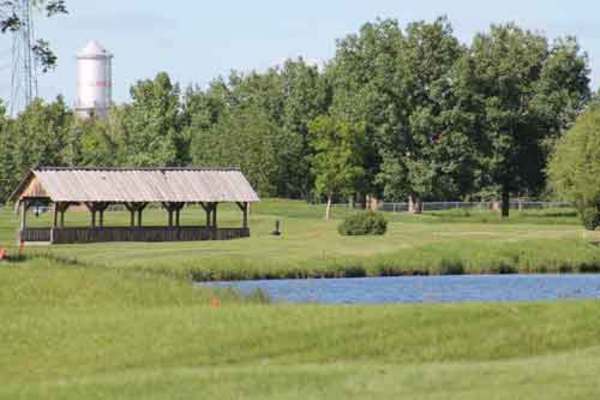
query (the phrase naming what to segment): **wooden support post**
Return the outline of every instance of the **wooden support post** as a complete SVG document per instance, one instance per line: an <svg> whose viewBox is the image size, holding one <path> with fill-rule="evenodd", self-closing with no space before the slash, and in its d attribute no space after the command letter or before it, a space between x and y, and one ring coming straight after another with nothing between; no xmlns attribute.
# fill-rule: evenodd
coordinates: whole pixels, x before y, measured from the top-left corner
<svg viewBox="0 0 600 400"><path fill-rule="evenodd" d="M88 209L91 213L91 227L94 228L96 227L96 218L97 204L92 202L86 202L85 204Z"/></svg>
<svg viewBox="0 0 600 400"><path fill-rule="evenodd" d="M146 207L149 204L147 203L139 203L138 206L138 226L141 227L142 227L142 215L143 211Z"/></svg>
<svg viewBox="0 0 600 400"><path fill-rule="evenodd" d="M174 203L175 221L175 226L178 227L180 226L180 214L181 210L185 207L185 203Z"/></svg>
<svg viewBox="0 0 600 400"><path fill-rule="evenodd" d="M212 227L215 229L217 229L217 209L218 203L214 202L216 203L213 203L212 214Z"/></svg>
<svg viewBox="0 0 600 400"><path fill-rule="evenodd" d="M53 209L53 223L52 227L55 228L57 227L58 223L58 215L59 211L60 203L55 203Z"/></svg>
<svg viewBox="0 0 600 400"><path fill-rule="evenodd" d="M63 228L64 228L65 224L65 214L66 210L65 209L61 209L60 214L61 212L60 221L60 227Z"/></svg>
<svg viewBox="0 0 600 400"><path fill-rule="evenodd" d="M238 207L240 208L243 214L243 228L247 228L248 226L248 207L249 203L247 202L237 202Z"/></svg>
<svg viewBox="0 0 600 400"><path fill-rule="evenodd" d="M124 205L126 208L130 213L130 227L134 227L135 225L135 212L136 210L134 205L129 203L124 203Z"/></svg>
<svg viewBox="0 0 600 400"><path fill-rule="evenodd" d="M27 199L23 199L21 205L21 231L25 230L27 225L27 211L29 207L29 203Z"/></svg>
<svg viewBox="0 0 600 400"><path fill-rule="evenodd" d="M211 214L212 208L211 203L208 203L206 204L202 202L200 202L201 207L203 208L206 213L206 227L210 227L211 225Z"/></svg>

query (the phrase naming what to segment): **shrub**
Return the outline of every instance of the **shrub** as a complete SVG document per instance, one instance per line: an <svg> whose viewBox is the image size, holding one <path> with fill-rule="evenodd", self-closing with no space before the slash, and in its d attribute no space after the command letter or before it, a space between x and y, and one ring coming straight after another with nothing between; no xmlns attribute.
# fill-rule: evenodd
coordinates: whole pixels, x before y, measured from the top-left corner
<svg viewBox="0 0 600 400"><path fill-rule="evenodd" d="M342 235L350 236L355 235L382 235L386 233L387 227L387 220L380 214L371 211L369 212L357 213L345 219L338 227L338 232Z"/></svg>
<svg viewBox="0 0 600 400"><path fill-rule="evenodd" d="M586 229L592 231L596 229L600 224L600 213L597 208L583 208L580 212L580 216L583 224Z"/></svg>

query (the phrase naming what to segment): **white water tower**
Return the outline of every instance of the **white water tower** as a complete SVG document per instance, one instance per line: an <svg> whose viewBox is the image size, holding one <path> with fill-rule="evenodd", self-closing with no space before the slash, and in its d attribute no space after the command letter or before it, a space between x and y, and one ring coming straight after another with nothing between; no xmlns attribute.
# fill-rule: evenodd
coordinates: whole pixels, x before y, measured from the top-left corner
<svg viewBox="0 0 600 400"><path fill-rule="evenodd" d="M89 118L93 116L100 118L105 118L112 102L112 60L113 56L95 40L88 43L77 55L77 96L75 105L76 115L83 119Z"/></svg>

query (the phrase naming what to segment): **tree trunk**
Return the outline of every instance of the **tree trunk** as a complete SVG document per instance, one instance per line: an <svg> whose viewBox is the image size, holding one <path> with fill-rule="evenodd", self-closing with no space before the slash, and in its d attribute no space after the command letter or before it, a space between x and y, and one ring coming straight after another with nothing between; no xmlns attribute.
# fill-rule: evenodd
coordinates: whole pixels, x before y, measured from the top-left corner
<svg viewBox="0 0 600 400"><path fill-rule="evenodd" d="M502 197L501 202L501 216L504 218L509 217L510 203L510 195L508 190L504 189L503 189L501 197Z"/></svg>
<svg viewBox="0 0 600 400"><path fill-rule="evenodd" d="M410 194L408 200L408 207L409 213L414 214L421 214L423 210L423 203L420 197L415 194Z"/></svg>
<svg viewBox="0 0 600 400"><path fill-rule="evenodd" d="M331 207L333 194L328 194L327 199L327 203L326 207L325 218L326 220L330 220L331 214Z"/></svg>

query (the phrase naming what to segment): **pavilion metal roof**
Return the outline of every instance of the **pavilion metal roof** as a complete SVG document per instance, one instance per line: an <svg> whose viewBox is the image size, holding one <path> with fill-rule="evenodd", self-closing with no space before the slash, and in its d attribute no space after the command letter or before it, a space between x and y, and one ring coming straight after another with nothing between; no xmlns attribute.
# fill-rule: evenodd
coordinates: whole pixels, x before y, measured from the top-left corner
<svg viewBox="0 0 600 400"><path fill-rule="evenodd" d="M19 201L26 197L46 197L55 202L226 202L258 202L259 198L241 171L234 168L92 168L39 167L30 171L26 177L11 196L11 201Z"/></svg>

